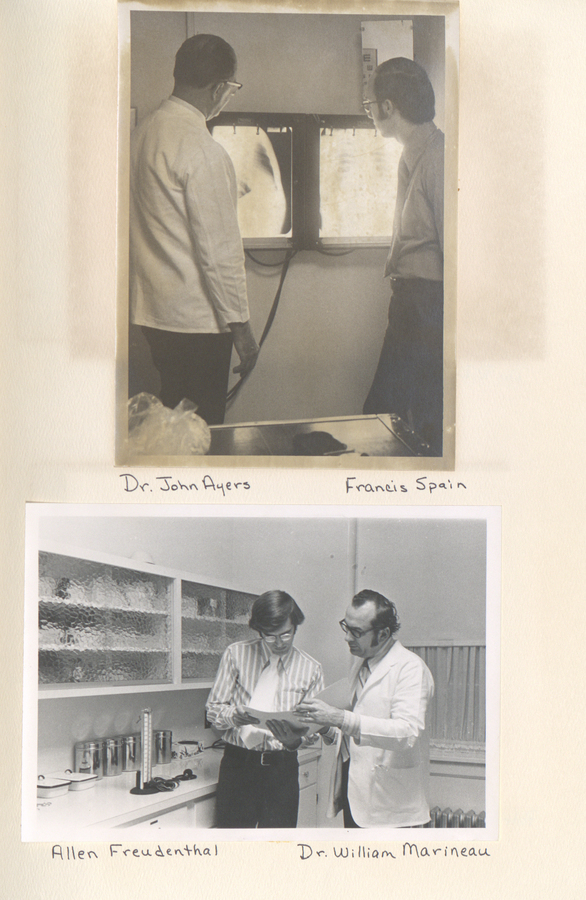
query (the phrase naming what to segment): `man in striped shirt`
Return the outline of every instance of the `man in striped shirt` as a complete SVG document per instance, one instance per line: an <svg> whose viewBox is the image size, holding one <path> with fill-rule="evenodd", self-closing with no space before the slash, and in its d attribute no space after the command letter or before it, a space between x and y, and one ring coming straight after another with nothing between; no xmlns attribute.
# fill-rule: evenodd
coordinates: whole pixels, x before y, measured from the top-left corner
<svg viewBox="0 0 586 900"><path fill-rule="evenodd" d="M305 617L290 594L276 590L261 594L253 604L249 625L260 637L231 644L224 653L206 705L209 722L221 733L226 744L219 774L216 802L216 826L222 828L295 828L297 823L299 795L297 749L316 740L318 735L305 735L307 728L295 730L278 718L278 711L292 711L302 700L308 700L324 688L320 663L293 645L297 628ZM264 711L275 711L275 718L271 723L272 733L253 727L259 722L245 711L247 706Z"/></svg>

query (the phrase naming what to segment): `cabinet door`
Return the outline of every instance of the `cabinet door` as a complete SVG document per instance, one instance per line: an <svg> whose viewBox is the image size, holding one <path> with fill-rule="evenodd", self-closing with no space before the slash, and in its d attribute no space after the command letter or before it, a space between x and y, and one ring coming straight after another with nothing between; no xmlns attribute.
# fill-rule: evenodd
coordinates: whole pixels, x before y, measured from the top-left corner
<svg viewBox="0 0 586 900"><path fill-rule="evenodd" d="M317 827L317 760L306 763L301 762L299 768L299 778L300 794L298 820L298 827Z"/></svg>
<svg viewBox="0 0 586 900"><path fill-rule="evenodd" d="M172 682L172 614L173 578L55 553L39 552L39 682L43 684L93 683Z"/></svg>
<svg viewBox="0 0 586 900"><path fill-rule="evenodd" d="M300 789L299 802L299 807L297 827L313 828L317 826L317 795L316 784Z"/></svg>
<svg viewBox="0 0 586 900"><path fill-rule="evenodd" d="M215 796L210 796L196 802L195 805L195 828L212 828L215 824L215 805L216 803Z"/></svg>
<svg viewBox="0 0 586 900"><path fill-rule="evenodd" d="M230 643L251 637L251 633L248 627L250 611L256 595L204 584L182 580L181 585L181 646L182 680L214 678L223 652Z"/></svg>
<svg viewBox="0 0 586 900"><path fill-rule="evenodd" d="M171 828L175 829L185 827L194 827L195 819L194 809L196 804L193 801L185 805L176 808L167 812L160 814L147 822L153 831ZM141 823L141 828L145 823Z"/></svg>

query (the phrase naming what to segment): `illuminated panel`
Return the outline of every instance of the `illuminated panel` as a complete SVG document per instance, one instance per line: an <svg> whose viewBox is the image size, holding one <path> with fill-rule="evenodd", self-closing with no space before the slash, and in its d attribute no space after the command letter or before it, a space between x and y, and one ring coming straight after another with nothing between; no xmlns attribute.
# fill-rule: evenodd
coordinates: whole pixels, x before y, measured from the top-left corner
<svg viewBox="0 0 586 900"><path fill-rule="evenodd" d="M238 216L241 233L244 239L274 239L291 237L292 230L292 129L286 126L276 127L235 123L226 125L215 125L211 130L213 138L225 148L231 157L236 173L238 193Z"/></svg>
<svg viewBox="0 0 586 900"><path fill-rule="evenodd" d="M321 131L319 146L320 219L319 236L322 243L388 243L391 237L396 194L398 162L402 151L401 145L395 140L383 138L371 127L324 127Z"/></svg>

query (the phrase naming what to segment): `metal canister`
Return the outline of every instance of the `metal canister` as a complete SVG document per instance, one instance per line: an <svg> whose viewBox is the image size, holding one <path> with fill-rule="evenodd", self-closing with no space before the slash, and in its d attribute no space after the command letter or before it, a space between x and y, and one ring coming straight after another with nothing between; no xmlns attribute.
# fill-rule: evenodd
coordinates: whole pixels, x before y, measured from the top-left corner
<svg viewBox="0 0 586 900"><path fill-rule="evenodd" d="M140 748L140 733L134 733L136 734L126 735L121 738L122 766L122 771L132 771L139 770L141 757Z"/></svg>
<svg viewBox="0 0 586 900"><path fill-rule="evenodd" d="M86 741L75 743L75 759L74 766L75 772L102 777L103 773L102 761L102 742L98 741Z"/></svg>
<svg viewBox="0 0 586 900"><path fill-rule="evenodd" d="M108 738L103 741L102 747L103 749L103 760L102 765L103 771L103 775L109 777L121 774L122 770L122 742L120 738Z"/></svg>
<svg viewBox="0 0 586 900"><path fill-rule="evenodd" d="M168 730L159 730L154 732L154 765L165 765L171 763L172 759L172 731Z"/></svg>

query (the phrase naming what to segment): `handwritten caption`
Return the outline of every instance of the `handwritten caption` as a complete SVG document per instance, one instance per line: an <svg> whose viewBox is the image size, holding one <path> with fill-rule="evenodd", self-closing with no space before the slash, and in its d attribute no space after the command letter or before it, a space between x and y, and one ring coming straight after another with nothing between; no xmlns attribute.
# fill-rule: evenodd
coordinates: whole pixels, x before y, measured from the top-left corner
<svg viewBox="0 0 586 900"><path fill-rule="evenodd" d="M433 858L438 856L445 857L460 858L491 856L486 848L474 847L458 847L454 846L434 847L422 846L414 843L406 842L396 850L366 847L365 845L339 846L333 846L332 850L316 849L311 845L306 843L298 843L299 859L304 861L311 858L320 859L395 859L400 857Z"/></svg>
<svg viewBox="0 0 586 900"><path fill-rule="evenodd" d="M210 491L214 494L218 493L225 497L228 494L241 493L251 490L251 485L249 481L217 481L209 474L195 480L174 478L169 475L156 476L154 481L141 481L134 475L130 473L124 473L119 476L124 492L129 493L152 493L157 491L169 494L187 492L206 492Z"/></svg>
<svg viewBox="0 0 586 900"><path fill-rule="evenodd" d="M334 860L362 859L369 860L395 860L402 857L415 859L445 857L453 858L490 857L487 847L473 846L472 847L447 845L436 847L405 841L402 845L384 848L361 845L334 845L327 849L318 849L308 843L291 844L292 849L297 851L297 858L302 861L327 859ZM64 862L73 861L85 862L102 859L132 859L188 857L194 859L219 857L218 844L209 845L187 844L180 846L162 846L161 844L135 847L119 843L111 843L107 848L93 849L81 849L73 845L54 844L51 849L51 859Z"/></svg>
<svg viewBox="0 0 586 900"><path fill-rule="evenodd" d="M385 482L373 482L360 479L356 476L347 476L345 480L345 491L346 495L367 494L375 494L380 493L385 495L396 493L407 493L414 490L431 494L437 491L452 491L461 492L467 490L467 485L460 481L453 481L449 478L438 481L431 479L427 476L416 477L414 484L397 483L392 479Z"/></svg>

